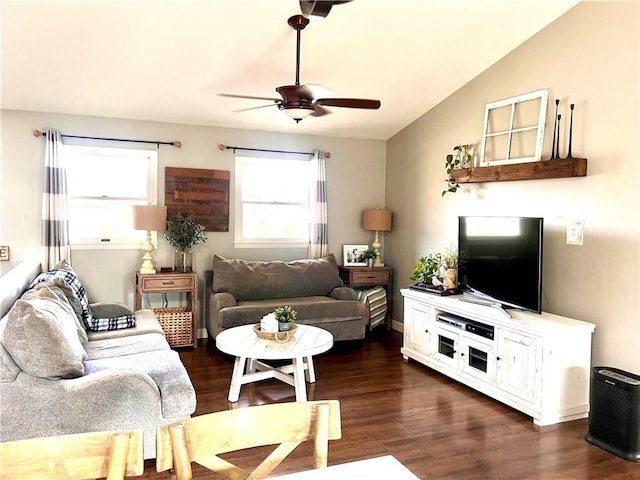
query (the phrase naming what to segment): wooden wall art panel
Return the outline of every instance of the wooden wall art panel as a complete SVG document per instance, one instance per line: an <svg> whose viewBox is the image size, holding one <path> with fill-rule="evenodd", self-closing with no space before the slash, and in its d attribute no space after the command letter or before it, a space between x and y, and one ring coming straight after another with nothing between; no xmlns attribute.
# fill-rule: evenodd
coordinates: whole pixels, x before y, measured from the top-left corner
<svg viewBox="0 0 640 480"><path fill-rule="evenodd" d="M229 197L230 171L220 170L165 167L165 202L168 218L181 214L185 216L193 215L194 220L205 226L206 231L219 232L229 232Z"/></svg>

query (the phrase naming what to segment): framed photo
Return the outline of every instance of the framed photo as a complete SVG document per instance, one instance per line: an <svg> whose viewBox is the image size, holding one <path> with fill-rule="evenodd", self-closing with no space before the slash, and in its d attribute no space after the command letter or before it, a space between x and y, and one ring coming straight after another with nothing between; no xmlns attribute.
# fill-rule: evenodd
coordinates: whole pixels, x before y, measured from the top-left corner
<svg viewBox="0 0 640 480"><path fill-rule="evenodd" d="M364 257L364 252L369 248L368 245L343 245L343 266L367 266L366 261Z"/></svg>

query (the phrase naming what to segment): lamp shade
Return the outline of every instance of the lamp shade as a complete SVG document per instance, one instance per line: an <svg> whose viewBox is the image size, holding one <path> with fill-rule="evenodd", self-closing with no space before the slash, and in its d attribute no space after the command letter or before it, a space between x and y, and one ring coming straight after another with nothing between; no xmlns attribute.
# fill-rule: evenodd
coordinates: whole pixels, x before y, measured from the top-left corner
<svg viewBox="0 0 640 480"><path fill-rule="evenodd" d="M158 231L164 231L166 228L167 206L143 205L137 205L132 207L133 209L133 226L135 230Z"/></svg>
<svg viewBox="0 0 640 480"><path fill-rule="evenodd" d="M377 231L391 231L392 217L392 212L388 210L376 209L372 209L370 210L364 210L362 218L362 228L366 230Z"/></svg>

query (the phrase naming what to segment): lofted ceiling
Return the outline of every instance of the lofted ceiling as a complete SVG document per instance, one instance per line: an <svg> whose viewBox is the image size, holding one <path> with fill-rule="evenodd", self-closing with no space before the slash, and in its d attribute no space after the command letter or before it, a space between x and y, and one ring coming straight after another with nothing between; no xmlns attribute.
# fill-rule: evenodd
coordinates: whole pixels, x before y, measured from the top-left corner
<svg viewBox="0 0 640 480"><path fill-rule="evenodd" d="M1 1L1 108L319 135L387 140L579 2L575 0L358 0L334 6L326 19L312 21L302 32L300 83L318 84L329 89L324 96L380 99L382 105L379 111L329 107L331 114L295 122L274 106L241 112L233 111L270 103L266 101L221 97L218 93L276 97L276 86L294 84L296 34L287 23L288 17L300 13L299 0L101 1Z"/></svg>

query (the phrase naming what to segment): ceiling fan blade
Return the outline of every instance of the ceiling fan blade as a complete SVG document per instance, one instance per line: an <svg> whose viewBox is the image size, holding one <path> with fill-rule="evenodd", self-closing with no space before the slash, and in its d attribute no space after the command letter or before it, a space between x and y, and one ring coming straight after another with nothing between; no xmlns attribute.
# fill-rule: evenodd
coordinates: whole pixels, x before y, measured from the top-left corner
<svg viewBox="0 0 640 480"><path fill-rule="evenodd" d="M263 100L272 101L278 103L281 101L280 99L269 97L254 96L240 95L232 94L218 93L217 95L219 96L233 98L251 99L256 100Z"/></svg>
<svg viewBox="0 0 640 480"><path fill-rule="evenodd" d="M312 88L306 85L285 85L276 88L276 90L282 97L282 99L285 103L295 101L304 101L311 102L314 97Z"/></svg>
<svg viewBox="0 0 640 480"><path fill-rule="evenodd" d="M381 104L380 100L365 99L343 98L324 98L322 99L317 99L314 103L315 105L335 107L357 108L364 109L376 109L380 108Z"/></svg>
<svg viewBox="0 0 640 480"><path fill-rule="evenodd" d="M278 105L277 103L273 103L271 104L270 104L258 106L246 108L241 109L233 110L234 113L242 112L259 109L269 107L273 107Z"/></svg>
<svg viewBox="0 0 640 480"><path fill-rule="evenodd" d="M326 109L319 105L312 105L314 112L310 115L317 117L327 115L332 113L334 113L327 109Z"/></svg>

